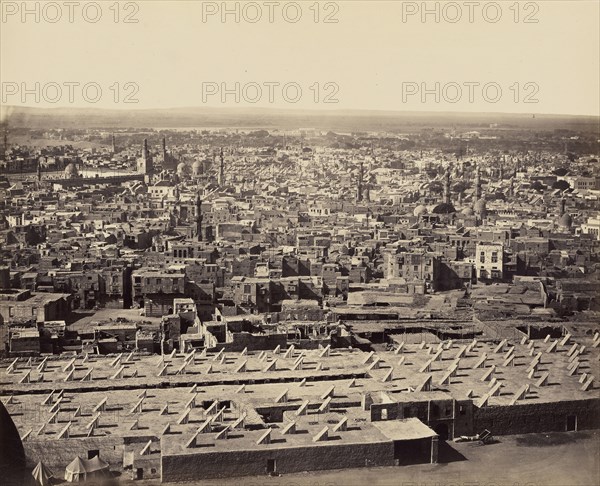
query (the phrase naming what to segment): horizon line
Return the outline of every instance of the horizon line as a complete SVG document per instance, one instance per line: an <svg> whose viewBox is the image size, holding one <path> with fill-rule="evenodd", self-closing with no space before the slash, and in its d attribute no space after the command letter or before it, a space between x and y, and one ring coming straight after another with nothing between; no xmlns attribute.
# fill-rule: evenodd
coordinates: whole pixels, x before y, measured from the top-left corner
<svg viewBox="0 0 600 486"><path fill-rule="evenodd" d="M305 113L318 115L323 113L332 115L344 113L391 115L413 114L418 115L492 115L517 116L535 118L536 116L551 117L593 118L600 121L600 113L594 114L555 113L541 112L515 112L493 111L425 110L393 110L362 108L315 108L285 107L243 106L238 107L226 106L180 106L143 108L139 107L109 107L54 106L44 107L25 105L0 105L0 122L3 122L5 111L26 110L55 111L62 110L75 112L80 111L115 112L139 112L193 110L226 111L236 112L253 111L263 111L275 113L279 112L292 114Z"/></svg>

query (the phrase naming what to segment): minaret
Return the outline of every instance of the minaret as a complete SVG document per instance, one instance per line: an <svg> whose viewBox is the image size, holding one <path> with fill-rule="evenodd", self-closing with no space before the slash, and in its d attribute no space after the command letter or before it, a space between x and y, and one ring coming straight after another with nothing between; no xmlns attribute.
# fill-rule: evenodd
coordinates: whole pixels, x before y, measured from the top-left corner
<svg viewBox="0 0 600 486"><path fill-rule="evenodd" d="M359 176L358 180L358 184L356 198L357 202L362 201L363 193L363 180L364 164L362 160L360 162Z"/></svg>
<svg viewBox="0 0 600 486"><path fill-rule="evenodd" d="M446 168L445 174L443 190L443 202L446 204L450 204L451 200L450 193L450 167L448 164L447 170Z"/></svg>
<svg viewBox="0 0 600 486"><path fill-rule="evenodd" d="M166 137L163 137L162 142L163 163L163 169L166 165L167 158L166 143Z"/></svg>
<svg viewBox="0 0 600 486"><path fill-rule="evenodd" d="M8 143L8 123L5 123L3 133L3 150L1 154L0 153L2 159L4 160L8 160L8 152L9 148Z"/></svg>
<svg viewBox="0 0 600 486"><path fill-rule="evenodd" d="M142 155L138 162L138 172L149 176L153 172L152 159L149 153L148 148L147 139L144 138L142 151Z"/></svg>
<svg viewBox="0 0 600 486"><path fill-rule="evenodd" d="M115 137L113 133L111 137L112 141L112 153L113 155L116 154L116 146Z"/></svg>
<svg viewBox="0 0 600 486"><path fill-rule="evenodd" d="M220 153L220 168L219 172L218 181L219 186L222 186L224 183L224 154L223 149L221 146Z"/></svg>
<svg viewBox="0 0 600 486"><path fill-rule="evenodd" d="M475 201L479 200L481 197L481 181L480 170L479 166L476 166L475 190Z"/></svg>
<svg viewBox="0 0 600 486"><path fill-rule="evenodd" d="M200 190L198 190L196 201L196 234L198 242L202 241L202 227L203 217L202 213L201 204Z"/></svg>
<svg viewBox="0 0 600 486"><path fill-rule="evenodd" d="M38 182L41 181L42 176L41 171L41 162L38 158L37 172L37 176Z"/></svg>
<svg viewBox="0 0 600 486"><path fill-rule="evenodd" d="M560 200L559 207L559 216L563 216L565 214L566 210L566 201L564 198Z"/></svg>

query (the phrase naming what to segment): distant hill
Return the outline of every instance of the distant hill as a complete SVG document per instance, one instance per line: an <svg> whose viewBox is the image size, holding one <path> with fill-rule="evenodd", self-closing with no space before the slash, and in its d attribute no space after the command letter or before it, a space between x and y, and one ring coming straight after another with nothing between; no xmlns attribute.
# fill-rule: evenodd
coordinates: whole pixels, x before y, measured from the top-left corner
<svg viewBox="0 0 600 486"><path fill-rule="evenodd" d="M591 116L513 114L499 113L421 112L406 112L355 110L288 110L253 108L207 108L139 109L125 110L74 108L37 108L14 106L3 106L0 115L0 120L7 120L10 126L38 129L65 128L211 128L217 127L283 129L312 128L325 130L366 131L410 131L416 128L430 128L453 127L465 129L489 128L490 124L497 124L499 128L507 128L541 130L568 129L576 131L599 132L600 118Z"/></svg>

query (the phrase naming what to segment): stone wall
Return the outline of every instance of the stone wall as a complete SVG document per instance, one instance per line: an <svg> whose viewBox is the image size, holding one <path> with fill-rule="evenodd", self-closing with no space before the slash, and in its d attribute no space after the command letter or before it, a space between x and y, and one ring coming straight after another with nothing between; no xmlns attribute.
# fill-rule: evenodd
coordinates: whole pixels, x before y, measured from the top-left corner
<svg viewBox="0 0 600 486"><path fill-rule="evenodd" d="M33 468L37 462L42 461L59 477L63 477L66 466L77 456L87 460L89 451L98 450L101 458L109 463L112 470L119 470L123 462L124 442L123 437L98 437L94 438L76 438L49 440L40 440L28 439L23 442L28 467Z"/></svg>
<svg viewBox="0 0 600 486"><path fill-rule="evenodd" d="M162 455L162 482L172 482L240 476L267 475L267 461L275 459L276 471L283 474L313 470L340 469L370 466L394 466L394 445L392 441L358 444L320 445L289 448L278 448L274 445L248 450L239 450L168 456Z"/></svg>
<svg viewBox="0 0 600 486"><path fill-rule="evenodd" d="M586 400L566 401L544 403L520 404L512 406L493 406L480 408L474 407L473 428L477 434L486 428L496 435L500 435L547 432L556 431L566 431L567 417L575 415L577 419L577 430L584 430L600 428L600 399L595 398Z"/></svg>

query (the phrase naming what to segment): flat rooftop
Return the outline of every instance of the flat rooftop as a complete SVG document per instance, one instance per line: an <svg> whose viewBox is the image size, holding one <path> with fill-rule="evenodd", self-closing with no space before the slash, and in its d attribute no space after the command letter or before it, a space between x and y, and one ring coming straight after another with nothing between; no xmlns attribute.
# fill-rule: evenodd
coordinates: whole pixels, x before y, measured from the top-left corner
<svg viewBox="0 0 600 486"><path fill-rule="evenodd" d="M289 416L307 400L309 413L305 428L312 437L339 414L347 415L350 428L354 419L361 430L343 435L346 442L367 433L376 441L382 432L369 426L369 432L359 424L369 416L360 406L362 396L367 392L373 395L377 404L383 401L402 402L471 397L476 403L492 389L491 383L482 379L488 373L501 385L497 394L489 397L486 406L509 406L526 384L530 389L516 404L548 402L597 398L599 386L595 383L584 392L580 380L583 374L600 376L599 348L592 345L592 336L584 335L561 344L556 340L506 341L501 348L496 342L446 341L439 343L405 344L401 350L369 353L347 349L305 350L277 354L273 351L242 353L181 353L167 356L127 354L108 356L48 356L42 371L40 366L44 358L5 360L0 364L0 395L21 434L29 432L34 440L55 440L60 431L71 421L70 437L86 437L89 425L100 412L93 436L162 437L167 451L179 451L208 417L207 411L216 399L225 410L220 426L234 423L245 410L248 422L264 428L261 416L255 411L276 407ZM232 436L243 435L240 448L247 442L254 445L263 431L236 430ZM331 396L330 409L326 414L317 412L327 395ZM530 374L528 368L538 353L542 353L535 374ZM200 437L199 442L213 440L218 431ZM431 391L418 390L426 380L430 380ZM579 368L572 374L567 367L577 360ZM215 440L217 449L223 441L230 449L232 440ZM185 420L181 420L192 400L194 404ZM581 353L573 361L569 354L573 349ZM301 359L303 368L294 370L294 363ZM546 372L548 376L544 384L536 385ZM410 425L397 432L409 434ZM285 443L292 445L294 441L307 439L294 438ZM168 424L172 432L162 434ZM456 364L454 375L447 373ZM486 355L485 366L478 366ZM508 352L514 358L507 363ZM97 408L105 398L105 406Z"/></svg>

